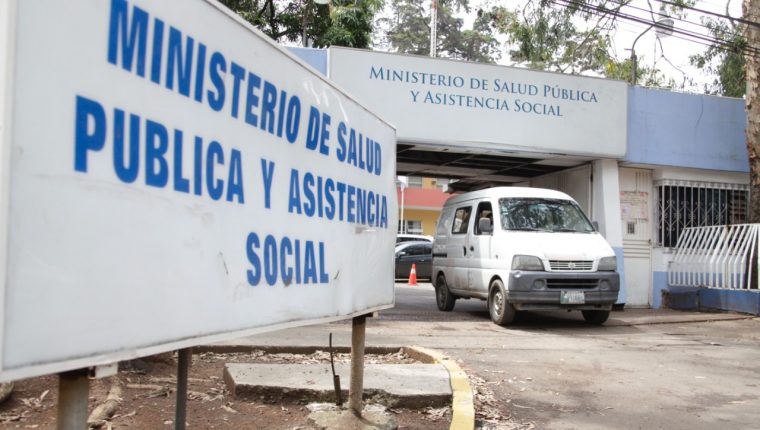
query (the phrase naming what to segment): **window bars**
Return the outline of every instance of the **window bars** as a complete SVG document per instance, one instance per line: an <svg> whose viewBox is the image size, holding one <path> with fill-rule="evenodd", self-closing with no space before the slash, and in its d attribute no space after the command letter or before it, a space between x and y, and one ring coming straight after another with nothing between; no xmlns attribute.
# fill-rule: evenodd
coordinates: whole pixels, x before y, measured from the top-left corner
<svg viewBox="0 0 760 430"><path fill-rule="evenodd" d="M663 247L675 247L683 231L690 227L700 227L746 223L748 211L749 186L741 184L709 183L669 180L662 180L655 183L657 193L656 214L656 246Z"/></svg>

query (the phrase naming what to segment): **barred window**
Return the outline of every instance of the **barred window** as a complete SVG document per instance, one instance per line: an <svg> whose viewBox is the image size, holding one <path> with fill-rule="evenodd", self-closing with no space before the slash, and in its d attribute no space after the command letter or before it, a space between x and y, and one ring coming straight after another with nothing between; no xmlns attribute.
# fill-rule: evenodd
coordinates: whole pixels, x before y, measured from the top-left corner
<svg viewBox="0 0 760 430"><path fill-rule="evenodd" d="M668 180L655 182L655 187L657 191L656 224L657 231L656 246L667 247L675 247L682 231L688 227L697 227L745 223L747 219L749 195L749 189L747 185L736 184L704 183Z"/></svg>

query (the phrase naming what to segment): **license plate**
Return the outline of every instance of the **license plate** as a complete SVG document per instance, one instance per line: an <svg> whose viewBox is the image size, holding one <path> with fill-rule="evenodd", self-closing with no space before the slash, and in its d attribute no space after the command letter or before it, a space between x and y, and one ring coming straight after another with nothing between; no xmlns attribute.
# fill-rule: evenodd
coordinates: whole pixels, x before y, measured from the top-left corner
<svg viewBox="0 0 760 430"><path fill-rule="evenodd" d="M560 304L585 304L585 293L582 291L561 291Z"/></svg>

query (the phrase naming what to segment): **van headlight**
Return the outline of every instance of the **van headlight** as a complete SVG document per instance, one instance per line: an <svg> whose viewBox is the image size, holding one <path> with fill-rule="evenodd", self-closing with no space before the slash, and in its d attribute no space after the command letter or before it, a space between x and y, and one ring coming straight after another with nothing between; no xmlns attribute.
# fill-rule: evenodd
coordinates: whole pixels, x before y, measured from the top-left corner
<svg viewBox="0 0 760 430"><path fill-rule="evenodd" d="M600 259L598 266L598 271L615 271L617 268L617 262L615 256L611 256L609 257L604 257Z"/></svg>
<svg viewBox="0 0 760 430"><path fill-rule="evenodd" d="M544 267L543 264L539 258L535 256L523 255L515 255L513 258L511 270L538 271L544 271Z"/></svg>

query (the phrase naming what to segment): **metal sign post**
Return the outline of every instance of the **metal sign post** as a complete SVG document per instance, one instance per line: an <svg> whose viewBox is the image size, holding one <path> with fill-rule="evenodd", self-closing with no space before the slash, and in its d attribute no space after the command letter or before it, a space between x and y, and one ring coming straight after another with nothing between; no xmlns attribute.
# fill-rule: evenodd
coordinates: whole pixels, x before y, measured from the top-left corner
<svg viewBox="0 0 760 430"><path fill-rule="evenodd" d="M361 417L362 411L364 356L365 344L366 314L352 318L352 336L351 359L350 385L349 394L349 408L356 416Z"/></svg>
<svg viewBox="0 0 760 430"><path fill-rule="evenodd" d="M192 355L192 348L186 348L178 351L178 363L176 391L175 430L185 430L186 426L187 398L188 386L188 370Z"/></svg>
<svg viewBox="0 0 760 430"><path fill-rule="evenodd" d="M80 430L88 428L87 422L88 414L89 373L88 369L79 369L71 371L65 372L59 374L59 392L57 416L57 430Z"/></svg>

